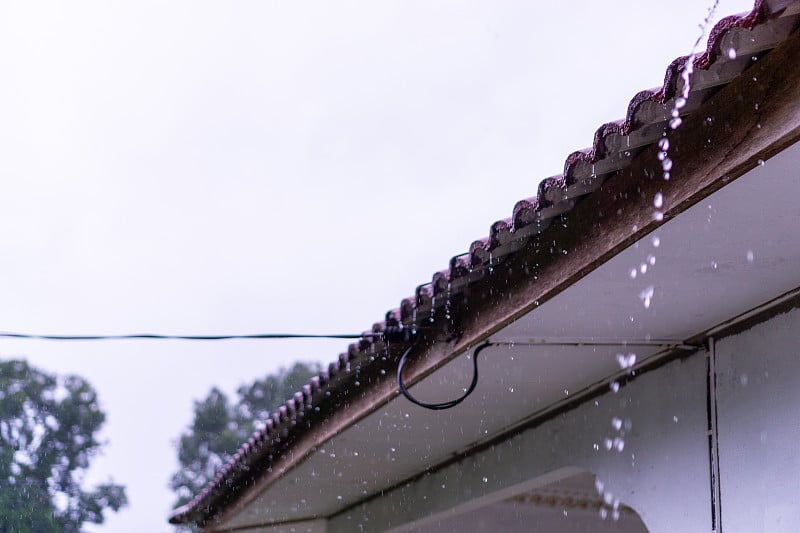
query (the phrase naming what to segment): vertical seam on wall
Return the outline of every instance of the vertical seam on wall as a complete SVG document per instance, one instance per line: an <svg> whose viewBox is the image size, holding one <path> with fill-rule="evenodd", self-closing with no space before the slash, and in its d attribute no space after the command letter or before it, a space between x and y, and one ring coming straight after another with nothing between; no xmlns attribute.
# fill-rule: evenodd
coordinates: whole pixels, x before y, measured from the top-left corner
<svg viewBox="0 0 800 533"><path fill-rule="evenodd" d="M708 337L708 388L707 402L709 446L711 490L712 531L716 533L722 533L721 500L719 453L718 424L717 395L717 379L715 342L713 337Z"/></svg>

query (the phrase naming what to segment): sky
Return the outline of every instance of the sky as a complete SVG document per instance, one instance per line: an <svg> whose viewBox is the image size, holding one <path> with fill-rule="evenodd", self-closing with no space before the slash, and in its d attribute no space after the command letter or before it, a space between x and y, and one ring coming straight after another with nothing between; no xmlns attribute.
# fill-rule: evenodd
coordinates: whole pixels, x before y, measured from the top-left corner
<svg viewBox="0 0 800 533"><path fill-rule="evenodd" d="M367 329L487 232L493 221L510 216L515 201L535 195L539 180L560 173L570 152L590 145L597 126L623 117L634 93L661 85L668 63L691 50L712 2L636 0L538 3L521 1L235 2L137 0L64 2L4 1L0 10L0 331L72 334L112 333L226 334L247 333L357 333ZM299 360L328 363L347 347L347 341L235 341L202 343L181 341L47 342L0 339L0 358L22 357L46 371L82 375L95 386L108 419L101 436L108 443L87 474L87 485L112 479L127 486L130 506L88 531L171 531L166 521L174 498L166 484L178 466L174 442L191 421L193 404L216 385L227 392ZM747 11L753 2L720 0L715 17Z"/></svg>

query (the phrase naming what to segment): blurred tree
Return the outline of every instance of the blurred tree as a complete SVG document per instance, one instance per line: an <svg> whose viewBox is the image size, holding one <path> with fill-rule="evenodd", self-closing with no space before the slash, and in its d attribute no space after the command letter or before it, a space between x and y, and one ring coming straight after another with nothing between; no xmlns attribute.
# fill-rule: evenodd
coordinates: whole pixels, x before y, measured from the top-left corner
<svg viewBox="0 0 800 533"><path fill-rule="evenodd" d="M240 386L237 391L238 401L233 405L223 392L214 386L205 399L195 402L193 423L181 436L178 443L178 455L180 470L171 477L170 486L178 497L175 507L186 504L212 480L217 470L229 460L237 450L255 431L263 428L271 412L282 404L321 370L318 365L298 362L290 369L280 369L276 375L269 375L250 384Z"/></svg>
<svg viewBox="0 0 800 533"><path fill-rule="evenodd" d="M104 523L104 509L118 510L127 503L124 487L112 483L102 484L89 491L83 489L82 480L91 458L100 450L101 444L95 436L106 418L98 404L97 395L89 383L77 376L58 377L29 366L24 360L0 361L0 531L29 532L79 532L84 523Z"/></svg>

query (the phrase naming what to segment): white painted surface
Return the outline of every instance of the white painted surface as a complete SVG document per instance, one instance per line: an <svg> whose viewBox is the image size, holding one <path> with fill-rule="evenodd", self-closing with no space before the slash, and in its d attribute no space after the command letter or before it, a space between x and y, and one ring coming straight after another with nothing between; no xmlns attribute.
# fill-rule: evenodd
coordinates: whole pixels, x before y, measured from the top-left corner
<svg viewBox="0 0 800 533"><path fill-rule="evenodd" d="M329 523L329 531L381 531L413 524L417 520L429 521L462 510L472 510L476 502L499 501L512 494L531 489L531 483L551 483L553 474L566 469L567 476L585 470L593 472L604 484L604 489L638 512L650 533L710 530L710 486L706 424L706 358L701 353L683 361L675 361L655 371L642 375L615 394L610 392L600 398L514 436L507 440L394 490L334 518ZM604 450L603 439L620 435L611 425L615 416L631 425L623 436L625 444L622 452Z"/></svg>
<svg viewBox="0 0 800 533"><path fill-rule="evenodd" d="M767 533L796 533L800 527L800 405L800 311L796 310L777 316L738 335L722 339L716 345L718 380L718 416L722 503L722 526L725 533L748 533L758 531Z"/></svg>

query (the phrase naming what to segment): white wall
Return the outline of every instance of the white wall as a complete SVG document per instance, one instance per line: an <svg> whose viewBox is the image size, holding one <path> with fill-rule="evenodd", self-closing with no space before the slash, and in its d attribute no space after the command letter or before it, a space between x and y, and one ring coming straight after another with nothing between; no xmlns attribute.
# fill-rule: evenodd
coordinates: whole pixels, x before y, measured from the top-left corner
<svg viewBox="0 0 800 533"><path fill-rule="evenodd" d="M794 533L800 528L800 346L800 311L796 310L777 316L740 334L719 340L716 345L718 400L719 454L721 481L722 526L725 533L751 532Z"/></svg>
<svg viewBox="0 0 800 533"><path fill-rule="evenodd" d="M614 394L610 392L509 439L330 519L328 531L380 531L404 526L431 517L442 517L507 497L518 490L531 488L532 484L550 482L554 475L575 473L576 468L592 471L605 483L605 489L638 512L651 533L711 531L710 484L706 405L707 358L700 352L685 360L672 362L654 371L642 375ZM625 442L623 451L606 451L603 439L621 435ZM614 417L631 424L623 436L611 426Z"/></svg>

